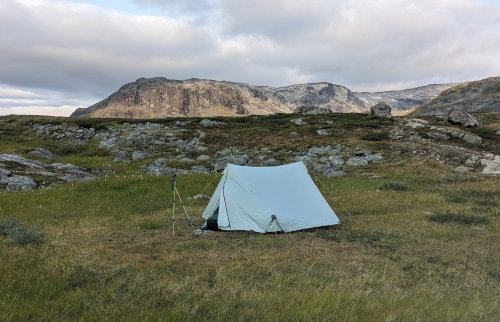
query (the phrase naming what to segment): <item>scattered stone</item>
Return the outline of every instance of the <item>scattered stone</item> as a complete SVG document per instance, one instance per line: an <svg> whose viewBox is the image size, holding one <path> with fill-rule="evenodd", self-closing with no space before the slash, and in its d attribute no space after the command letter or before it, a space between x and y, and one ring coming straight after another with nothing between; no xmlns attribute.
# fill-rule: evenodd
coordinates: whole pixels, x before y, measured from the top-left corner
<svg viewBox="0 0 500 322"><path fill-rule="evenodd" d="M120 157L115 157L112 161L112 162L121 163L130 163L130 160L125 159Z"/></svg>
<svg viewBox="0 0 500 322"><path fill-rule="evenodd" d="M464 173L471 172L473 169L469 167L463 166L459 166L454 169L454 172L460 173Z"/></svg>
<svg viewBox="0 0 500 322"><path fill-rule="evenodd" d="M308 123L302 120L304 119L301 118L295 118L297 119L292 119L289 121L297 125L307 125Z"/></svg>
<svg viewBox="0 0 500 322"><path fill-rule="evenodd" d="M224 169L225 168L227 163L238 165L245 165L249 163L250 159L248 155L244 154L242 155L237 155L225 156L219 159L213 164L214 172L218 172Z"/></svg>
<svg viewBox="0 0 500 322"><path fill-rule="evenodd" d="M332 111L326 108L323 108L315 106L302 106L295 109L294 113L308 115L312 115L327 114L332 113Z"/></svg>
<svg viewBox="0 0 500 322"><path fill-rule="evenodd" d="M298 133L294 131L289 133L291 134L289 135L298 135Z"/></svg>
<svg viewBox="0 0 500 322"><path fill-rule="evenodd" d="M329 135L331 133L327 130L323 129L319 129L317 130L316 131L316 132L318 135L325 136Z"/></svg>
<svg viewBox="0 0 500 322"><path fill-rule="evenodd" d="M472 167L476 166L480 164L480 158L478 156L474 155L473 155L466 160L464 164L467 166Z"/></svg>
<svg viewBox="0 0 500 322"><path fill-rule="evenodd" d="M375 105L370 108L370 114L369 112L370 117L374 117L391 118L391 108L387 105L381 102Z"/></svg>
<svg viewBox="0 0 500 322"><path fill-rule="evenodd" d="M342 176L346 175L346 172L344 170L340 169L329 169L324 172L323 173L322 175L327 177L331 177Z"/></svg>
<svg viewBox="0 0 500 322"><path fill-rule="evenodd" d="M132 160L141 160L146 158L147 156L144 152L140 151L134 151L132 154Z"/></svg>
<svg viewBox="0 0 500 322"><path fill-rule="evenodd" d="M481 159L481 165L484 166L482 173L486 174L495 175L500 175L500 155L496 155L492 158L489 158Z"/></svg>
<svg viewBox="0 0 500 322"><path fill-rule="evenodd" d="M368 160L364 157L351 157L353 158L349 158L346 162L347 165L354 167L365 166L368 164Z"/></svg>
<svg viewBox="0 0 500 322"><path fill-rule="evenodd" d="M214 120L204 119L200 121L200 124L205 127L211 127L219 125L223 125L226 123L217 121Z"/></svg>
<svg viewBox="0 0 500 322"><path fill-rule="evenodd" d="M4 154L0 153L0 164L2 161L16 163L22 166L23 166L31 168L42 169L43 167L43 163L38 161L32 161L28 160L21 156L13 154Z"/></svg>
<svg viewBox="0 0 500 322"><path fill-rule="evenodd" d="M476 226L472 226L473 229L479 231L484 231L485 228L484 227Z"/></svg>
<svg viewBox="0 0 500 322"><path fill-rule="evenodd" d="M18 191L27 191L34 190L37 186L36 182L32 179L26 176L16 175L9 171L5 171L0 168L0 191L7 191L11 192Z"/></svg>
<svg viewBox="0 0 500 322"><path fill-rule="evenodd" d="M466 133L462 138L462 140L466 141L466 142L474 145L478 145L482 144L482 138L476 135Z"/></svg>
<svg viewBox="0 0 500 322"><path fill-rule="evenodd" d="M432 138L440 140L445 140L445 141L450 139L451 138L447 135L438 131L430 131L432 132L428 132L427 135Z"/></svg>
<svg viewBox="0 0 500 322"><path fill-rule="evenodd" d="M210 158L210 156L206 155L201 155L197 157L197 161L204 162L204 161L208 161Z"/></svg>
<svg viewBox="0 0 500 322"><path fill-rule="evenodd" d="M410 127L414 129L421 129L425 128L425 125L419 122L415 122L414 120L409 120L408 122L407 120L406 126Z"/></svg>
<svg viewBox="0 0 500 322"><path fill-rule="evenodd" d="M479 127L482 125L482 121L480 117L471 114L466 111L463 108L459 107L453 107L448 113L446 119L449 123L456 124L460 125L464 127Z"/></svg>
<svg viewBox="0 0 500 322"><path fill-rule="evenodd" d="M35 148L35 150L31 151L29 154L37 157L49 160L53 160L58 158L60 157L50 151L43 148L37 147L39 148Z"/></svg>

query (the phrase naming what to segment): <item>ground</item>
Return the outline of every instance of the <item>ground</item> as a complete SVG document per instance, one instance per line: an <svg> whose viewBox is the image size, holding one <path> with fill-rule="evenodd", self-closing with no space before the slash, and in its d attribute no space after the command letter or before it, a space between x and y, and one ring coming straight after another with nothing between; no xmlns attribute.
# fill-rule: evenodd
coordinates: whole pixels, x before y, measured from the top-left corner
<svg viewBox="0 0 500 322"><path fill-rule="evenodd" d="M61 184L36 190L0 194L0 221L12 217L24 228L46 233L43 242L20 245L7 236L0 237L0 320L105 320L357 320L499 320L500 313L500 177L482 175L480 167L469 173L455 173L455 167L465 161L458 155L439 155L439 161L428 158L418 148L431 147L435 154L441 141L411 141L411 148L405 150L401 139L390 139L387 135L400 120L375 122L360 116L332 115L331 135L316 135L317 124L323 121L322 116L303 117L308 124L304 130L288 120L297 116L267 117L252 127L245 127L244 119L221 119L228 125L207 130L207 142L217 142L217 148L209 146L209 152L235 145L248 149L261 144L282 153L283 148L300 150L308 147L341 144L352 150L359 148L382 153L384 161L360 167L346 167L346 175L328 178L311 171L314 181L342 222L339 226L285 234L258 234L246 232L216 232L210 235L194 235L182 211L177 211L176 230L172 236L170 176L145 175L138 167L140 162L112 163L112 155L96 150L97 142L91 142L76 150L65 150L63 143L45 142L43 138L31 136L31 124L40 120L20 118L3 118L0 152L26 154L39 145L61 155L61 162L70 162L83 167L110 168L117 172L96 177L93 181ZM221 174L187 174L178 176L178 187L197 229L203 222L200 216L208 200L186 201L197 194L212 194ZM482 135L486 145L472 147L458 140L448 143L475 153L495 153L498 137ZM495 129L499 122L497 117L485 116L485 129ZM299 137L286 136L292 130L300 133ZM259 141L247 139L258 134Z"/></svg>

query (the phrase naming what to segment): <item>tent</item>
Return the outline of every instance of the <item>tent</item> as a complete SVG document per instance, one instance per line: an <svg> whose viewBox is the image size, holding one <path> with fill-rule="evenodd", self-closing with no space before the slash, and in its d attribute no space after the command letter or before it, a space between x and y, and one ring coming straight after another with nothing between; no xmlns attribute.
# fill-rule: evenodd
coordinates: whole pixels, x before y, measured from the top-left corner
<svg viewBox="0 0 500 322"><path fill-rule="evenodd" d="M258 167L240 166L231 164L227 164L222 177L210 201L202 215L207 221L203 227L210 229L215 228L230 231L239 230L252 231L261 233L282 231L288 232L316 227L335 225L341 222L323 197L311 178L304 163L300 162L280 166Z"/></svg>

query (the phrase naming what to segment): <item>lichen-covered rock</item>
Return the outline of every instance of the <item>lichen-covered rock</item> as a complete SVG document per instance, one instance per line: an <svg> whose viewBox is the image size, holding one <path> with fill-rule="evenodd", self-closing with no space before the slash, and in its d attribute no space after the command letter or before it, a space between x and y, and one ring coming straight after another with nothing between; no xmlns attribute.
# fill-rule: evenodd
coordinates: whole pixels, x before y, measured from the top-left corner
<svg viewBox="0 0 500 322"><path fill-rule="evenodd" d="M58 158L60 157L50 151L43 148L37 147L39 148L36 148L32 151L29 154L37 157L49 160L53 160Z"/></svg>
<svg viewBox="0 0 500 322"><path fill-rule="evenodd" d="M381 102L375 105L370 108L370 114L369 112L370 117L376 117L387 118L391 118L391 107Z"/></svg>
<svg viewBox="0 0 500 322"><path fill-rule="evenodd" d="M480 117L471 114L464 110L463 108L459 107L455 107L450 110L447 115L447 120L449 123L461 125L463 127L479 127L482 125L482 121Z"/></svg>
<svg viewBox="0 0 500 322"><path fill-rule="evenodd" d="M302 114L307 115L312 115L327 114L332 113L332 111L326 108L323 108L315 106L302 106L295 109L294 113Z"/></svg>

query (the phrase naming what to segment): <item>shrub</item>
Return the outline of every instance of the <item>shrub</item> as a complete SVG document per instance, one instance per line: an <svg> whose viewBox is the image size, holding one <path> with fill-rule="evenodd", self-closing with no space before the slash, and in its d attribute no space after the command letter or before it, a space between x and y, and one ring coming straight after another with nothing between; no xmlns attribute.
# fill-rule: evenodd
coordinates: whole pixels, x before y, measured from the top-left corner
<svg viewBox="0 0 500 322"><path fill-rule="evenodd" d="M405 181L388 181L390 182L385 182L380 185L379 188L381 190L392 190L399 191L408 190L408 186Z"/></svg>
<svg viewBox="0 0 500 322"><path fill-rule="evenodd" d="M16 220L12 218L8 218L0 220L0 236L9 236L22 229L20 223Z"/></svg>
<svg viewBox="0 0 500 322"><path fill-rule="evenodd" d="M389 140L389 133L385 131L381 131L379 132L374 132L368 133L363 136L360 138L361 140L372 141L380 141Z"/></svg>
<svg viewBox="0 0 500 322"><path fill-rule="evenodd" d="M44 242L45 233L37 231L34 229L27 230L23 230L20 223L16 220L12 218L8 218L0 220L0 236L6 237L10 237L13 244L20 245L22 246L31 243L40 243Z"/></svg>
<svg viewBox="0 0 500 322"><path fill-rule="evenodd" d="M454 222L470 225L468 224L484 224L489 222L488 218L466 214L462 214L458 213L457 214L448 211L444 212L439 212L429 217L429 220L441 223Z"/></svg>
<svg viewBox="0 0 500 322"><path fill-rule="evenodd" d="M44 242L45 233L43 232L39 232L33 229L27 230L28 231L22 230L21 229L16 231L12 234L10 234L10 238L11 238L13 243L19 245L23 246L30 243L34 243L35 244Z"/></svg>

